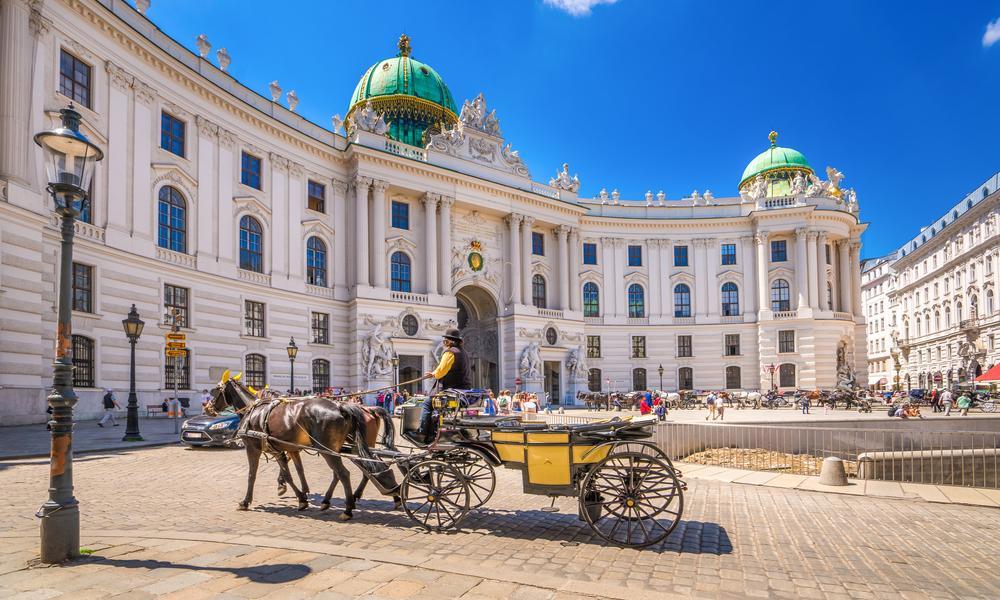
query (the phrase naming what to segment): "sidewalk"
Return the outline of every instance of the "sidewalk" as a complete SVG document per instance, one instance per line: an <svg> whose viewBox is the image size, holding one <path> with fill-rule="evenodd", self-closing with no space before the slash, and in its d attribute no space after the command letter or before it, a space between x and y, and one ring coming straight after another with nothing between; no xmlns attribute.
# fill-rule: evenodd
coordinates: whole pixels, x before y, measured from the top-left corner
<svg viewBox="0 0 1000 600"><path fill-rule="evenodd" d="M96 420L75 422L73 436L73 450L75 454L97 451L128 449L179 443L179 434L175 434L173 419L164 417L139 419L139 428L144 441L140 442L122 442L126 426L125 417L118 419L119 426L115 427L110 425L99 427ZM51 436L42 423L30 425L14 426L0 428L0 460L49 456Z"/></svg>
<svg viewBox="0 0 1000 600"><path fill-rule="evenodd" d="M676 462L677 467L682 471L684 478L704 479L730 483L870 497L908 499L945 504L956 504L1000 508L1000 490L992 489L897 482L891 481L848 479L849 486L828 486L819 484L819 476L810 476L762 471L754 471L692 463Z"/></svg>

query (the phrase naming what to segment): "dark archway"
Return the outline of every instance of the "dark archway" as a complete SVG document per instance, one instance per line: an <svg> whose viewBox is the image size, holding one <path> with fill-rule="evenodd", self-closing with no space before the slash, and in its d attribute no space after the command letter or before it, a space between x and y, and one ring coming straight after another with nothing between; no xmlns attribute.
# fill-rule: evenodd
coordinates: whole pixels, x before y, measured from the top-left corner
<svg viewBox="0 0 1000 600"><path fill-rule="evenodd" d="M466 286L456 293L458 308L457 322L464 341L463 346L471 361L472 383L475 388L487 388L497 391L499 384L499 352L497 318L497 304L488 291L476 286Z"/></svg>

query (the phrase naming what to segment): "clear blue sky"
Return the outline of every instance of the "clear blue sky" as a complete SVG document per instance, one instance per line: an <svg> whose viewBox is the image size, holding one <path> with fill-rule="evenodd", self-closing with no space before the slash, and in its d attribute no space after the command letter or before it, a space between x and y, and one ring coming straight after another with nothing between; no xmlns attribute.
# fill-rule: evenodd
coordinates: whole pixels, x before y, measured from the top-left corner
<svg viewBox="0 0 1000 600"><path fill-rule="evenodd" d="M245 85L267 96L267 84L274 79L300 96L299 113L328 128L332 114L344 114L356 82L370 64L395 54L400 32L412 37L413 57L437 68L459 104L482 91L499 116L505 136L526 160L535 180L547 181L564 161L580 176L584 197L617 187L625 198L640 199L648 188L675 199L708 188L717 196L733 196L744 166L767 145L768 131L780 131L779 143L802 151L819 173L831 164L847 175L843 185L857 188L863 219L870 223L862 254L873 257L896 248L1000 167L1000 43L986 44L1000 35L1000 0L936 2L859 0L846 2L620 0L577 16L539 0L480 2L430 0L389 2L359 1L272 3L230 0L154 0L148 16L166 32L193 50L196 35L206 33L214 49L225 45L233 59L230 71ZM552 0L574 6L587 0Z"/></svg>

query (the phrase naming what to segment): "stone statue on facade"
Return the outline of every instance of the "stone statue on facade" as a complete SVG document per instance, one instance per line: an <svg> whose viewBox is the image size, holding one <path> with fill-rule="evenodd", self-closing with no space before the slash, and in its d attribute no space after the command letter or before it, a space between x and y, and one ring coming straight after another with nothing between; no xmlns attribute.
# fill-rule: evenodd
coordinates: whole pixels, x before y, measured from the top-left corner
<svg viewBox="0 0 1000 600"><path fill-rule="evenodd" d="M614 189L611 193L612 204L617 205L619 204L620 196L620 192L616 189Z"/></svg>
<svg viewBox="0 0 1000 600"><path fill-rule="evenodd" d="M582 346L578 346L571 350L567 359L567 368L571 378L576 379L585 378L589 371L589 367L586 362L586 358L585 352Z"/></svg>
<svg viewBox="0 0 1000 600"><path fill-rule="evenodd" d="M827 184L814 174L810 174L808 177L809 186L806 191L805 195L808 197L818 197L826 194L827 188Z"/></svg>
<svg viewBox="0 0 1000 600"><path fill-rule="evenodd" d="M496 137L501 137L501 133L499 123L494 110L487 112L487 108L483 92L481 93L472 101L465 101L459 115L459 119L462 124L466 126Z"/></svg>
<svg viewBox="0 0 1000 600"><path fill-rule="evenodd" d="M364 376L370 381L391 372L391 361L393 354L392 346L387 334L383 333L381 324L377 324L363 339L361 347L361 354Z"/></svg>
<svg viewBox="0 0 1000 600"><path fill-rule="evenodd" d="M658 205L660 206L664 206L666 198L665 194L662 190L658 192L656 196Z"/></svg>
<svg viewBox="0 0 1000 600"><path fill-rule="evenodd" d="M839 389L850 391L856 387L856 377L848 359L848 340L842 339L838 345L837 352L837 380L836 387Z"/></svg>
<svg viewBox="0 0 1000 600"><path fill-rule="evenodd" d="M843 194L840 188L840 182L844 179L844 175L834 167L828 166L826 170L828 178L827 191L829 195L837 198L841 198Z"/></svg>
<svg viewBox="0 0 1000 600"><path fill-rule="evenodd" d="M653 201L654 197L652 191L651 193L651 190L646 192L645 197L646 203L646 207L653 206Z"/></svg>
<svg viewBox="0 0 1000 600"><path fill-rule="evenodd" d="M758 174L748 188L748 198L751 200L758 201L765 198L767 194L768 183L763 174Z"/></svg>
<svg viewBox="0 0 1000 600"><path fill-rule="evenodd" d="M536 342L531 342L523 349L519 365L519 369L522 376L527 379L536 379L540 377L542 363L540 355L540 345Z"/></svg>
<svg viewBox="0 0 1000 600"><path fill-rule="evenodd" d="M607 188L602 188L599 193L598 197L601 201L601 204L608 204L608 193L606 189Z"/></svg>
<svg viewBox="0 0 1000 600"><path fill-rule="evenodd" d="M806 192L807 184L807 180L801 171L795 173L795 175L792 180L790 194L795 196L802 195Z"/></svg>
<svg viewBox="0 0 1000 600"><path fill-rule="evenodd" d="M579 190L580 184L578 177L575 175L571 178L568 172L568 163L564 163L562 169L555 178L550 179L549 185L555 188L569 191L575 193Z"/></svg>
<svg viewBox="0 0 1000 600"><path fill-rule="evenodd" d="M703 198L705 205L706 205L710 204L713 199L714 201L714 196L710 190L706 190L704 194L703 193Z"/></svg>
<svg viewBox="0 0 1000 600"><path fill-rule="evenodd" d="M370 132L379 135L385 135L388 130L388 125L382 116L374 110L371 101L368 101L364 107L360 110L355 112L351 119L353 127L358 130Z"/></svg>
<svg viewBox="0 0 1000 600"><path fill-rule="evenodd" d="M198 50L199 54L201 58L206 58L211 49L211 45L206 35L204 34L199 34L196 39L196 46Z"/></svg>

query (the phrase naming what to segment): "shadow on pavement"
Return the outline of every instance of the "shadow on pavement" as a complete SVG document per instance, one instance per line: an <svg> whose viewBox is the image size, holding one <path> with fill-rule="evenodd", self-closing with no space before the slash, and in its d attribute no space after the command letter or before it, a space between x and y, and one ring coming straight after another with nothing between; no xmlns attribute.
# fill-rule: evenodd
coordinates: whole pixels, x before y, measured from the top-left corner
<svg viewBox="0 0 1000 600"><path fill-rule="evenodd" d="M312 569L307 565L287 563L266 564L250 567L219 567L185 564L161 560L147 559L103 558L98 554L94 554L77 561L73 561L67 565L82 564L101 564L117 568L154 570L155 569L175 569L181 571L203 571L229 573L256 583L283 584L301 579L312 573Z"/></svg>
<svg viewBox="0 0 1000 600"><path fill-rule="evenodd" d="M502 538L515 539L556 541L565 544L585 544L605 547L611 545L591 530L575 513L564 512L554 513L537 510L497 510L486 508L473 510L461 521L459 531L428 532L414 523L402 511L394 510L392 501L376 499L363 499L359 501L352 520L347 522L338 521L343 508L343 499L335 499L329 511L319 511L316 507L323 500L319 494L312 494L310 508L299 512L294 505L262 504L253 505L251 509L301 519L312 519L346 527L356 524L372 524L414 530L436 536L475 532ZM681 519L674 531L663 541L642 550L664 553L669 552L722 555L732 553L733 546L724 527L719 524Z"/></svg>

